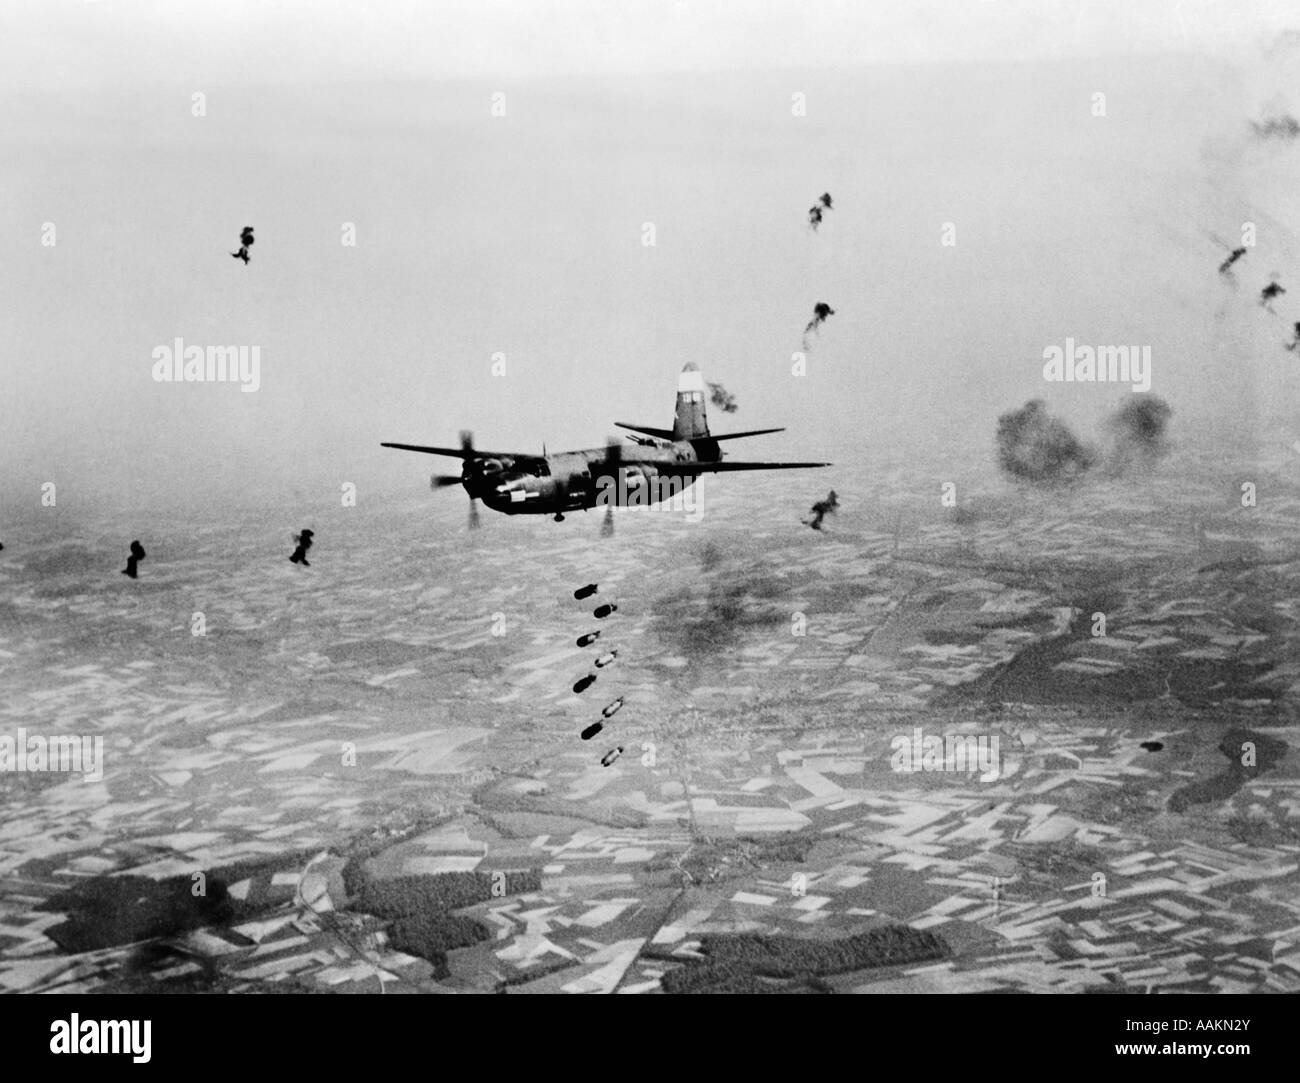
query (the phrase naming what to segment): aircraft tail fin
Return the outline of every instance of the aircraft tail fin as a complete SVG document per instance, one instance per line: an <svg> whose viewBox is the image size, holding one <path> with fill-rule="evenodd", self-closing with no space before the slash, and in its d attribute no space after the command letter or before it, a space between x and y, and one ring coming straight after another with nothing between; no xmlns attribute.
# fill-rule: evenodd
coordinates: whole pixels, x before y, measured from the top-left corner
<svg viewBox="0 0 1300 1083"><path fill-rule="evenodd" d="M690 440L709 437L709 433L705 409L705 385L703 377L695 363L690 361L683 369L679 378L677 393L675 418L671 438L677 440Z"/></svg>

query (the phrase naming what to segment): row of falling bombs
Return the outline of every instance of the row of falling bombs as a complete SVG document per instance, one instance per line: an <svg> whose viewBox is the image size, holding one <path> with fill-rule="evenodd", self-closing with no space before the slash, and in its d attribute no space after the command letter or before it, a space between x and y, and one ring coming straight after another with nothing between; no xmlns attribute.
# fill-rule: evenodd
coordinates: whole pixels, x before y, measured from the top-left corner
<svg viewBox="0 0 1300 1083"><path fill-rule="evenodd" d="M606 721L613 717L624 705L624 697L620 696L602 708L602 718L582 731L581 740L589 740L601 732ZM573 686L574 694L581 694L596 681L598 673L590 672L578 680ZM610 650L598 656L593 663L598 671L613 663L618 655L618 650ZM617 604L602 604L593 609L593 616L598 619L605 619L617 611ZM598 592L598 584L589 584L574 591L575 600L583 600ZM586 647L595 643L601 636L601 630L581 635L576 641L577 646ZM624 751L623 746L617 746L605 753L601 760L603 766L610 766Z"/></svg>

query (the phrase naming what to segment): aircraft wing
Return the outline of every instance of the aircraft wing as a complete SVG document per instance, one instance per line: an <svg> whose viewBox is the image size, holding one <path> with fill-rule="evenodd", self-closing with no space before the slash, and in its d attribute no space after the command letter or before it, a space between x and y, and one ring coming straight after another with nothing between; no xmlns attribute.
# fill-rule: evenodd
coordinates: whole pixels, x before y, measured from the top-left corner
<svg viewBox="0 0 1300 1083"><path fill-rule="evenodd" d="M695 473L782 469L798 469L827 467L834 464L828 463L802 462L794 463L744 462L722 461L724 462L704 462L673 464L668 468L670 472L686 472Z"/></svg>
<svg viewBox="0 0 1300 1083"><path fill-rule="evenodd" d="M379 446L423 453L452 457L464 460L482 458L509 459L519 461L538 459L537 455L488 451L478 449L450 448L383 442Z"/></svg>
<svg viewBox="0 0 1300 1083"><path fill-rule="evenodd" d="M634 460L621 460L613 465L619 467L629 467L641 465L665 474L686 473L700 474L708 472L723 472L780 469L798 469L827 467L834 464L828 463L800 462L796 463L744 462L723 461L719 462L677 462L669 464L658 462L639 463Z"/></svg>

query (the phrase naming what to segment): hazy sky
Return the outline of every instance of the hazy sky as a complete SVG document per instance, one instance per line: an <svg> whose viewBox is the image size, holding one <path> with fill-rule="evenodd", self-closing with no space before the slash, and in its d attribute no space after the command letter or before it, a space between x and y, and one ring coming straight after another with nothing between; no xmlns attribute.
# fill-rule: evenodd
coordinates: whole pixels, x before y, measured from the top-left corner
<svg viewBox="0 0 1300 1083"><path fill-rule="evenodd" d="M1181 50L1240 56L1297 24L1289 0L913 0L906 3L882 0L598 0L530 3L523 0L390 0L368 3L278 3L256 0L124 2L120 0L33 0L24 4L8 0L0 87L39 89L170 82L179 74L213 85L373 78L432 79L748 70L897 63L1014 60L1153 53Z"/></svg>
<svg viewBox="0 0 1300 1083"><path fill-rule="evenodd" d="M1299 140L1258 140L1248 124L1266 109L1295 111L1300 36L1282 3L631 3L146 4L106 1L0 7L0 228L4 229L0 516L39 505L41 482L58 481L61 502L232 508L284 492L333 500L343 479L367 493L409 490L450 463L379 449L379 440L453 444L464 426L486 447L525 450L600 445L615 420L667 425L677 371L691 359L736 395L740 412L710 417L716 431L786 424L792 431L745 448L763 457L833 456L842 443L992 432L999 411L1039 396L1085 426L1131 391L1043 384L1042 349L1065 341L1152 346L1154 387L1183 419L1216 412L1247 425L1257 410L1294 412L1297 361L1280 347L1300 310L1300 280L1270 319L1253 302L1268 275L1297 272ZM187 344L260 346L261 388L154 382L152 352L180 336ZM1234 295L1213 271L1247 219L1260 228ZM806 378L789 374L804 323L822 299L837 309L809 354ZM819 235L807 230L806 208L826 189L836 202ZM248 224L258 234L248 268L228 256ZM940 245L945 222L955 225L956 246Z"/></svg>

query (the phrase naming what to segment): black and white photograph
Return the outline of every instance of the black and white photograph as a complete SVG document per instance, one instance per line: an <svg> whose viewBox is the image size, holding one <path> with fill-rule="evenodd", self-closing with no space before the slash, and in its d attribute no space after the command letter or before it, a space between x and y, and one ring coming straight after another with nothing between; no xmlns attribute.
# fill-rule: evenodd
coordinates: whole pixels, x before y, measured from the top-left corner
<svg viewBox="0 0 1300 1083"><path fill-rule="evenodd" d="M1280 0L340 0L13 0L0 8L0 993L98 995L123 1019L137 996L209 994L812 995L886 994L890 1005L950 994L1099 994L1130 1023L1108 1054L1250 1058L1249 1004L1300 987L1300 10ZM49 1054L146 1053L143 1031L114 1031L46 996ZM1145 1005L1166 994L1240 994L1167 1027Z"/></svg>

